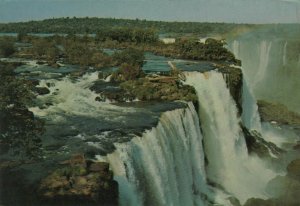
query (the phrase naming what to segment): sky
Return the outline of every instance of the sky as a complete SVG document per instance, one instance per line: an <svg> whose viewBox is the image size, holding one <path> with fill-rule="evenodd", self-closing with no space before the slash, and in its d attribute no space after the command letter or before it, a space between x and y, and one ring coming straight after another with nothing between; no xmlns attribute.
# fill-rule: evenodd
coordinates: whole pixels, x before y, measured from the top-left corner
<svg viewBox="0 0 300 206"><path fill-rule="evenodd" d="M37 20L56 17L103 17L126 18L135 19L135 18L152 20L173 21L219 22L240 23L300 23L300 0L0 0L0 22L15 22L33 20Z"/></svg>

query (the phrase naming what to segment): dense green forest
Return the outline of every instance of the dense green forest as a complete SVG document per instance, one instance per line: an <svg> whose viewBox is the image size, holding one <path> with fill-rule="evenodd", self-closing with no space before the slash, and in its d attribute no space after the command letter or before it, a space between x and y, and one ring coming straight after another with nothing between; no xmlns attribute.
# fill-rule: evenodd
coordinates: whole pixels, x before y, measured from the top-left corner
<svg viewBox="0 0 300 206"><path fill-rule="evenodd" d="M151 29L155 30L160 33L196 33L201 35L214 34L224 34L229 32L240 27L249 28L257 27L257 25L243 24L215 23L184 22L172 22L154 21L138 20L140 19L132 20L125 19L105 18L78 18L74 17L72 18L66 17L68 18L60 18L48 19L40 21L34 21L4 24L0 24L0 32L12 32L19 33L23 32L30 33L82 33L98 33L102 31L110 30L113 28L118 28L122 27L130 28Z"/></svg>

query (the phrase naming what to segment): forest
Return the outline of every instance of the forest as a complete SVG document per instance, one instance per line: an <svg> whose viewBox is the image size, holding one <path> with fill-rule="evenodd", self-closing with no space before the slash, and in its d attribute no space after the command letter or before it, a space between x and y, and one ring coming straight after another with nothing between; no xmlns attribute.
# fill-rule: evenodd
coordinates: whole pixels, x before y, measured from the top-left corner
<svg viewBox="0 0 300 206"><path fill-rule="evenodd" d="M106 32L114 28L122 28L124 27L129 28L150 29L158 31L160 34L171 33L196 33L200 35L205 36L209 34L224 34L241 27L250 28L248 29L258 27L257 25L245 24L214 23L185 22L174 22L152 21L143 20L137 19L133 20L127 19L103 18L91 18L87 17L83 18L78 18L74 17L72 18L66 17L64 18L56 18L39 21L20 22L16 23L0 24L0 32L7 32L18 33L22 32L31 33L64 33L62 34L77 33L82 34L86 33L95 34L101 32Z"/></svg>

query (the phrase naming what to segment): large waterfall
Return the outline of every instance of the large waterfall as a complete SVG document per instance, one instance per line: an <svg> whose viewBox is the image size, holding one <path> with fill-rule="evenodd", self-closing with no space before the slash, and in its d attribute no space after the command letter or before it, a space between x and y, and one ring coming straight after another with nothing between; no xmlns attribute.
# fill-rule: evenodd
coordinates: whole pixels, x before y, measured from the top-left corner
<svg viewBox="0 0 300 206"><path fill-rule="evenodd" d="M242 202L251 197L265 197L265 186L270 179L275 175L272 171L265 168L263 163L259 158L248 156L244 137L239 126L239 120L236 106L232 98L221 73L213 72L204 74L196 73L187 73L187 83L195 87L198 97L200 107L199 110L200 120L203 131L205 153L208 160L207 174L210 180L220 185L228 192L234 195Z"/></svg>
<svg viewBox="0 0 300 206"><path fill-rule="evenodd" d="M218 203L224 205L231 205L227 198L231 196L237 197L243 204L248 198L255 197L266 198L265 187L268 181L276 175L265 167L262 161L257 157L252 157L248 155L244 137L240 127L241 120L238 116L236 104L232 98L221 73L213 71L205 74L197 72L186 72L186 83L195 87L199 100L199 112L195 111L193 104L189 103L187 108L170 111L163 113L157 126L147 131L140 137L136 137L126 143L116 144L116 151L106 157L111 166L119 185L121 205L155 205L159 206L168 205L180 206L187 205L194 205L205 206L211 203ZM247 124L252 129L258 129L260 125L254 100L247 88L243 88L246 94L244 98L252 98L252 107L243 117L252 118ZM207 165L204 164L207 159Z"/></svg>
<svg viewBox="0 0 300 206"><path fill-rule="evenodd" d="M168 205L178 206L189 205L205 205L205 199L211 198L210 193L206 184L206 176L204 164L204 154L202 144L202 135L200 130L198 116L192 104L189 104L187 108L166 112L161 116L159 124L154 128L144 133L142 137L136 137L129 142L116 145L116 151L108 156L108 160L119 183L120 193L120 201L121 205L155 205L159 206Z"/></svg>

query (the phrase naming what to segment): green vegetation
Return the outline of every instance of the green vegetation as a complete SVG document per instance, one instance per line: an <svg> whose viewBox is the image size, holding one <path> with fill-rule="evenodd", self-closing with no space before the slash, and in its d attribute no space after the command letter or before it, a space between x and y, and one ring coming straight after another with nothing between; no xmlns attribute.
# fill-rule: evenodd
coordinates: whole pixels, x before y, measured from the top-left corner
<svg viewBox="0 0 300 206"><path fill-rule="evenodd" d="M158 40L158 36L154 30L153 29L149 29L133 28L134 29L126 28L115 28L113 29L103 30L97 32L95 39L98 42L103 42L109 40L120 42L144 43L150 43L157 42Z"/></svg>
<svg viewBox="0 0 300 206"><path fill-rule="evenodd" d="M232 53L225 48L224 49L225 42L221 40L217 40L209 38L210 39L207 39L205 43L202 43L197 40L191 39L180 39L176 41L174 47L176 47L172 50L171 50L173 54L169 55L172 56L179 56L180 58L187 59L199 60L218 61L228 61L233 63L237 63L237 61Z"/></svg>
<svg viewBox="0 0 300 206"><path fill-rule="evenodd" d="M15 53L16 49L15 51L14 43L13 39L9 38L10 37L6 37L1 39L0 40L0 58L1 56L4 57L8 57Z"/></svg>
<svg viewBox="0 0 300 206"><path fill-rule="evenodd" d="M79 42L80 41L70 42L72 41L67 41L65 45L65 47L64 54L66 58L66 62L70 64L77 64L81 66L91 66L95 67L100 68L108 66L112 66L112 58L100 50L97 50L93 48L90 48L88 44Z"/></svg>
<svg viewBox="0 0 300 206"><path fill-rule="evenodd" d="M156 30L160 33L196 33L202 36L206 36L210 34L224 34L241 27L250 28L256 27L254 25L244 24L209 23L189 22L170 22L154 21L138 20L140 19L132 20L125 19L103 18L75 18L77 17L71 18L64 18L48 19L40 21L33 21L16 23L0 24L0 32L13 32L18 33L22 32L33 33L62 33L66 34L73 33L80 33L78 34L90 33L99 34L99 37L102 37L109 31L125 27L127 28Z"/></svg>
<svg viewBox="0 0 300 206"><path fill-rule="evenodd" d="M39 59L44 59L51 65L55 64L58 59L59 55L59 50L55 44L54 42L48 41L46 40L48 39L37 39L32 42L32 53Z"/></svg>
<svg viewBox="0 0 300 206"><path fill-rule="evenodd" d="M126 63L132 65L136 65L140 67L142 67L144 63L145 58L144 55L143 51L135 49L130 48L119 52L114 53L113 58L117 61L117 65L122 65L120 64Z"/></svg>
<svg viewBox="0 0 300 206"><path fill-rule="evenodd" d="M186 85L182 85L176 77L162 77L157 79L141 78L134 81L132 80L121 83L121 88L131 95L143 101L154 101L152 100L161 101L169 101L180 100L191 101L196 104L197 98L196 93L193 87Z"/></svg>
<svg viewBox="0 0 300 206"><path fill-rule="evenodd" d="M117 62L115 63L120 66L118 70L112 74L112 81L120 82L123 81L134 80L138 78L142 77L146 74L142 71L142 67L144 62L144 52L139 50L133 49L125 49L125 50L118 52L117 52L113 55L113 59Z"/></svg>
<svg viewBox="0 0 300 206"><path fill-rule="evenodd" d="M223 62L238 64L241 63L224 47L225 41L208 38L205 43L199 42L199 36L207 33L221 32L217 28L223 28L223 31L235 28L235 25L188 23L182 23L174 22L172 23L108 19L88 18L73 19L65 18L35 22L21 23L0 25L0 30L4 28L11 29L18 27L23 28L21 33L17 36L17 41L29 43L32 47L22 49L15 55L20 57L25 56L45 61L52 66L56 66L60 62L81 66L82 71L78 72L79 75L83 74L89 66L99 70L103 68L118 66L118 70L112 73L111 82L120 88L114 92L101 93L108 98L112 98L118 101L137 98L141 100L153 100L164 101L183 100L197 102L195 92L191 87L180 84L180 72L172 70L170 76L166 76L152 77L146 76L142 69L145 59L144 52L151 52L156 54L175 58ZM199 28L203 29L199 34L187 35L176 39L175 43L169 44L165 44L158 39L158 32L167 31L172 31L173 27L177 29L181 32L188 32L191 26L195 26L193 32L198 31ZM57 35L45 37L40 37L26 34L26 32L50 32L51 28L55 30L51 32L67 33L69 35ZM111 55L104 52L107 48L119 50ZM57 31L48 23L55 23ZM84 35L76 35L82 31L84 24ZM96 33L95 37L86 33ZM211 27L208 25L216 25L216 28ZM181 25L184 27L177 27Z"/></svg>
<svg viewBox="0 0 300 206"><path fill-rule="evenodd" d="M10 65L0 62L0 134L0 144L2 152L8 149L18 155L26 155L30 157L37 157L40 153L41 140L40 140L39 136L43 131L43 123L39 120L35 119L33 113L28 110L26 106L31 103L34 97L31 90L31 86L29 82L23 79L17 78L13 72L14 67Z"/></svg>
<svg viewBox="0 0 300 206"><path fill-rule="evenodd" d="M137 65L136 64L132 65L127 63L123 63L117 71L112 74L111 80L116 82L120 82L125 81L134 80L140 77L144 76L144 73L141 68Z"/></svg>

